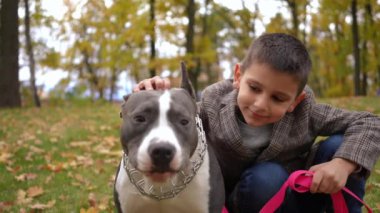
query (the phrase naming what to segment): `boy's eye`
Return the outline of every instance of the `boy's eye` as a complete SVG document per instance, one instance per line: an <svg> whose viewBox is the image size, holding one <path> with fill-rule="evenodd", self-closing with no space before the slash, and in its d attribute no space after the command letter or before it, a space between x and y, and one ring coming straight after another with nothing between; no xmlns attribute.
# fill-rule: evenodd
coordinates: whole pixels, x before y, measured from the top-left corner
<svg viewBox="0 0 380 213"><path fill-rule="evenodd" d="M274 96L273 99L274 101L279 102L284 102L286 101L282 98L277 96Z"/></svg>
<svg viewBox="0 0 380 213"><path fill-rule="evenodd" d="M255 92L260 92L261 90L261 89L255 86L250 86L250 89Z"/></svg>

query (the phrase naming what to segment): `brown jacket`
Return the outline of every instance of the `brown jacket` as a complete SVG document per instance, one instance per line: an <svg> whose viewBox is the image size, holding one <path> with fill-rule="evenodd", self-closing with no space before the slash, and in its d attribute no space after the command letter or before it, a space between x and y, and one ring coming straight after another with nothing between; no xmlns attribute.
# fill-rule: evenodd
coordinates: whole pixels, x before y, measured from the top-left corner
<svg viewBox="0 0 380 213"><path fill-rule="evenodd" d="M341 157L352 161L363 167L367 176L376 162L380 152L380 118L373 114L366 112L358 112L338 109L326 104L319 104L315 103L313 92L308 88L305 89L307 93L306 97L296 108L292 113L287 113L281 120L274 124L269 146L262 150L256 159L251 158L253 151L243 145L237 120L237 90L232 87L232 80L226 80L207 87L204 91L199 106L201 119L202 119L208 142L215 150L222 170L225 181L227 193L231 191L239 179L242 172L250 165L257 162L268 161L275 161L283 165L290 172L299 169L304 169L310 165L305 165L310 155L316 136L328 136L339 133L344 135L344 142L335 154L335 157Z"/></svg>

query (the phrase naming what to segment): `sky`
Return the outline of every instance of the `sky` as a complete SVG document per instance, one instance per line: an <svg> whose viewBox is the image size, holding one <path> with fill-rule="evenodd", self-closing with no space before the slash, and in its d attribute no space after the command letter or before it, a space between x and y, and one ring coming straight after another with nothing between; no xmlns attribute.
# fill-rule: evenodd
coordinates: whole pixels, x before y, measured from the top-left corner
<svg viewBox="0 0 380 213"><path fill-rule="evenodd" d="M258 35L265 31L263 24L268 24L270 20L277 12L281 12L285 16L288 14L287 9L282 6L282 2L278 0L259 0L259 9L263 16L263 23L259 22L256 23L256 28ZM68 73L62 70L46 71L48 70L40 70L36 72L37 86L43 85L44 91L47 91L51 89L63 78L67 77ZM51 15L58 19L61 19L65 12L64 7L63 0L42 0L42 6L46 11L47 15ZM63 51L65 48L64 44L58 42L53 39L48 39L51 37L49 32L40 31L38 37L47 37L47 42L48 46L53 47L58 51ZM242 8L242 2L238 0L215 0L216 3L222 4L230 9L237 10ZM126 72L120 77L121 81L117 84L124 89L120 93L130 92L131 88L134 86L135 82L126 80L127 78ZM28 81L30 77L29 69L25 67L21 67L20 72L20 81ZM224 71L223 76L226 78L231 77L231 64L224 62L221 64ZM255 1L249 0L245 0L245 6L253 11ZM161 49L170 49L170 47L164 47ZM161 42L160 45L165 45L165 42ZM124 94L119 94L118 97L120 97ZM112 1L106 1L106 3ZM173 53L177 51L173 51Z"/></svg>

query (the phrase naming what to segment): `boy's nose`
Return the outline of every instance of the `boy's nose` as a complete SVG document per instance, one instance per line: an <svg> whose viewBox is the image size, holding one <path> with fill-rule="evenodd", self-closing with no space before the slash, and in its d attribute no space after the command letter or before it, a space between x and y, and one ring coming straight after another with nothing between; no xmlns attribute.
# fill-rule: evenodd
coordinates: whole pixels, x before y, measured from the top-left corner
<svg viewBox="0 0 380 213"><path fill-rule="evenodd" d="M260 110L267 110L269 102L268 98L264 96L259 96L261 97L258 97L254 103L255 108L259 109Z"/></svg>

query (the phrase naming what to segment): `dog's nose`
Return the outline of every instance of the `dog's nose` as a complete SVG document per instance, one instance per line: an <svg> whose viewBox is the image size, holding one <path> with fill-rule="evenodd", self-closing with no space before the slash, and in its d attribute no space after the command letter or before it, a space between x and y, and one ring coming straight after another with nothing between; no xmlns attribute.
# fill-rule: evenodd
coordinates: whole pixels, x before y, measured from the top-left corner
<svg viewBox="0 0 380 213"><path fill-rule="evenodd" d="M175 148L172 144L166 143L158 143L150 145L150 146L148 150L150 156L152 160L152 162L156 170L160 171L158 172L163 172L169 170L170 168L170 163L174 156L175 152Z"/></svg>

